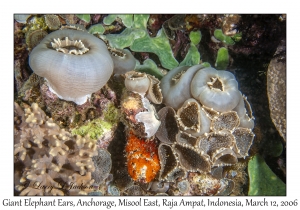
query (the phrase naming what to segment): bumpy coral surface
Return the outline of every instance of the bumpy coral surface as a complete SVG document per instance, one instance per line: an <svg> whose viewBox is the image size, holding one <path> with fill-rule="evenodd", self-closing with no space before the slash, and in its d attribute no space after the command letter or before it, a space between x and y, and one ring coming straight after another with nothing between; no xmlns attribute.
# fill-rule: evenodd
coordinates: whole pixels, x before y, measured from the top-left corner
<svg viewBox="0 0 300 210"><path fill-rule="evenodd" d="M135 181L140 181L148 183L154 179L156 175L160 168L157 147L155 141L149 140L140 139L132 133L129 133L127 141L126 150L128 172Z"/></svg>

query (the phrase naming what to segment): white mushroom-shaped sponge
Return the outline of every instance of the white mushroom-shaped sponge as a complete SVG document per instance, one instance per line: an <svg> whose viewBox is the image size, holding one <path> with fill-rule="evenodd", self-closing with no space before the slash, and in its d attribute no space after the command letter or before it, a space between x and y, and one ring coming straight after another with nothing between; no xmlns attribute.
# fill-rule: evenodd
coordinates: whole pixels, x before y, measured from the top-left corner
<svg viewBox="0 0 300 210"><path fill-rule="evenodd" d="M113 62L105 44L101 40L90 34L83 31L66 29L64 30L58 30L46 36L31 52L29 58L29 64L33 71L38 75L45 78L48 82L51 91L57 94L59 98L69 101L72 101L79 105L85 103L87 99L92 93L97 91L106 84L113 72Z"/></svg>
<svg viewBox="0 0 300 210"><path fill-rule="evenodd" d="M170 71L162 78L161 83L161 87L163 98L163 103L167 105L168 106L170 106L176 110L179 109L186 100L192 97L190 89L190 85L193 78L196 72L205 67L201 65L196 65L191 67L187 66L181 66L174 69Z"/></svg>
<svg viewBox="0 0 300 210"><path fill-rule="evenodd" d="M229 111L236 107L239 102L240 98L240 93L238 89L238 84L234 75L228 71L222 70L217 70L211 67L210 67L199 70L192 79L191 86L191 92L192 96L205 106L212 108L215 110L223 112Z"/></svg>

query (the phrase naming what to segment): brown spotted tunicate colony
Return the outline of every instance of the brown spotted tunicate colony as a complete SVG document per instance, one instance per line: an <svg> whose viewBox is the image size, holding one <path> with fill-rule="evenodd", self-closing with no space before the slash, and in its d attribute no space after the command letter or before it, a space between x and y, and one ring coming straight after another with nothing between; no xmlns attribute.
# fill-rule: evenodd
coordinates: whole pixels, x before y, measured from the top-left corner
<svg viewBox="0 0 300 210"><path fill-rule="evenodd" d="M171 71L162 78L161 82L161 86L163 97L163 102L166 106L157 113L161 123L156 135L161 142L158 148L158 152L160 159L161 168L158 180L162 182L176 182L178 187L176 191L178 195L184 194L213 195L226 195L230 194L234 186L234 182L225 178L222 174L222 167L236 164L240 158L246 158L255 136L252 130L254 126L254 118L252 115L251 107L247 99L238 89L238 83L232 73L224 70L217 70L211 67L205 67L201 65L197 65L190 67L178 67ZM205 180L209 180L208 183L215 183L206 187L199 180ZM182 180L188 180L191 186L183 188L184 184L188 184ZM208 187L212 190L207 191Z"/></svg>

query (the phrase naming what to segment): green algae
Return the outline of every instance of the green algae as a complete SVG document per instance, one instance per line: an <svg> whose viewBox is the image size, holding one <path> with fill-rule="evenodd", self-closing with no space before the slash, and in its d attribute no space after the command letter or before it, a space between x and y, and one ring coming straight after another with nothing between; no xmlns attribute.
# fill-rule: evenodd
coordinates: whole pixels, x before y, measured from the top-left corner
<svg viewBox="0 0 300 210"><path fill-rule="evenodd" d="M190 32L189 37L191 41L189 49L184 59L179 65L180 66L191 66L199 64L200 60L200 54L196 46L196 45L200 43L201 39L201 33L198 29L198 31L194 31Z"/></svg>
<svg viewBox="0 0 300 210"><path fill-rule="evenodd" d="M211 67L210 63L206 62L204 62L200 64L203 65L205 67Z"/></svg>
<svg viewBox="0 0 300 210"><path fill-rule="evenodd" d="M101 24L94 24L96 25L92 25L88 30L89 33L92 34L103 34L105 31L105 29L103 25Z"/></svg>
<svg viewBox="0 0 300 210"><path fill-rule="evenodd" d="M202 36L200 31L199 30L197 31L192 31L190 32L189 37L191 41L191 43L193 43L195 45L199 44L201 40Z"/></svg>
<svg viewBox="0 0 300 210"><path fill-rule="evenodd" d="M200 54L196 46L192 43L191 42L190 47L184 59L179 65L180 66L191 66L199 64L200 60Z"/></svg>
<svg viewBox="0 0 300 210"><path fill-rule="evenodd" d="M88 23L90 22L91 18L90 14L77 14L76 16L80 19Z"/></svg>
<svg viewBox="0 0 300 210"><path fill-rule="evenodd" d="M95 140L99 138L105 134L107 132L108 132L118 123L119 119L119 112L117 108L111 103L106 106L107 107L103 111L104 116L100 118L95 119L79 127L72 130L72 134L74 135L78 135L83 136L89 135L90 138Z"/></svg>
<svg viewBox="0 0 300 210"><path fill-rule="evenodd" d="M115 48L122 49L123 49L132 45L135 39L145 36L146 33L147 32L141 29L138 29L126 28L122 33L118 34L113 34L101 35L100 37L103 39L108 41L110 46Z"/></svg>
<svg viewBox="0 0 300 210"><path fill-rule="evenodd" d="M224 70L228 67L229 61L229 57L228 50L224 47L222 47L218 50L217 54L217 58L215 64L216 69L220 70Z"/></svg>
<svg viewBox="0 0 300 210"><path fill-rule="evenodd" d="M31 18L30 18L28 22L28 24L26 24L26 28L25 26L23 30L22 28L23 33L25 33L31 31L39 30L39 29L43 30L47 30L48 28L48 26L46 25L44 16L40 17L35 16Z"/></svg>
<svg viewBox="0 0 300 210"><path fill-rule="evenodd" d="M158 68L156 64L153 60L149 59L147 59L142 63L144 64L139 64L139 61L137 64L135 70L139 72L144 72L153 76L154 76L160 80L162 79L163 75L162 73Z"/></svg>
<svg viewBox="0 0 300 210"><path fill-rule="evenodd" d="M72 130L72 134L74 135L78 135L83 136L89 135L91 139L95 139L95 140L102 136L105 132L109 131L112 127L112 124L108 122L101 119L95 119L87 124L80 127Z"/></svg>
<svg viewBox="0 0 300 210"><path fill-rule="evenodd" d="M235 43L233 39L229 36L224 35L221 29L216 29L214 32L214 37L219 40L228 45L234 45Z"/></svg>
<svg viewBox="0 0 300 210"><path fill-rule="evenodd" d="M134 40L133 44L130 47L131 50L137 52L146 52L153 53L157 55L160 61L162 66L167 69L172 69L178 66L178 62L177 61L174 57L172 51L169 41L165 33L162 29L160 29L156 37L152 38L147 33L145 36L138 39Z"/></svg>
<svg viewBox="0 0 300 210"><path fill-rule="evenodd" d="M106 108L105 110L104 119L109 122L113 124L118 122L119 118L119 110L111 103L109 103Z"/></svg>
<svg viewBox="0 0 300 210"><path fill-rule="evenodd" d="M242 32L241 32L239 33L238 33L231 37L235 42L239 42L242 38Z"/></svg>
<svg viewBox="0 0 300 210"><path fill-rule="evenodd" d="M104 17L103 22L105 25L110 25L115 21L118 16L119 15L113 14L111 15L107 15L109 16Z"/></svg>
<svg viewBox="0 0 300 210"><path fill-rule="evenodd" d="M120 18L125 27L129 28L132 27L133 21L133 15L129 14L120 15L119 13L119 15L113 14L114 15L110 15L106 16L103 20L103 23L106 25L110 25L118 18Z"/></svg>
<svg viewBox="0 0 300 210"><path fill-rule="evenodd" d="M150 16L151 15L142 15L138 14L140 15L134 15L134 19L133 28L141 29L146 30L147 30L147 23Z"/></svg>
<svg viewBox="0 0 300 210"><path fill-rule="evenodd" d="M147 31L147 23L150 15L133 15L133 20L132 24L128 24L131 26L124 29L122 33L118 34L101 35L101 38L108 41L110 46L116 48L123 49L129 46L132 51L139 52L148 52L153 53L157 55L163 67L167 69L172 69L179 65L174 57L171 48L169 41L162 29L159 31L156 37L152 38L149 35ZM118 17L122 19L122 21L130 16L114 15L112 16L107 16L107 19L103 22L106 24L110 24Z"/></svg>
<svg viewBox="0 0 300 210"><path fill-rule="evenodd" d="M249 161L248 166L248 171L250 182L249 190L248 195L251 196L285 196L286 194L286 187L285 183L274 174L274 173L268 166L263 159L263 158L258 155L256 155Z"/></svg>
<svg viewBox="0 0 300 210"><path fill-rule="evenodd" d="M130 18L132 19L132 15L109 15L103 20L104 24L110 25L108 24L110 24L118 17L122 19L122 21L127 20L126 24L123 22L126 27L120 34L113 34L101 35L100 37L103 39L108 41L110 46L119 49L123 49L132 45L134 41L135 40L139 38L144 37L147 33L146 29L149 16L150 15L134 15L133 18L132 23L128 23Z"/></svg>

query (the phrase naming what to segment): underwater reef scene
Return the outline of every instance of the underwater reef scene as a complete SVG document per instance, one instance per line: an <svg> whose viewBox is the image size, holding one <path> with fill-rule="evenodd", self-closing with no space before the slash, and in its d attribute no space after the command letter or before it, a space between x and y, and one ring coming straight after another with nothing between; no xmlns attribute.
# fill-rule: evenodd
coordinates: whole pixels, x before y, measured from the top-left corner
<svg viewBox="0 0 300 210"><path fill-rule="evenodd" d="M221 196L286 195L286 14L248 14L124 14L120 15L88 14L14 14L14 195L26 196L43 195L143 196L157 195L180 196L188 195Z"/></svg>

